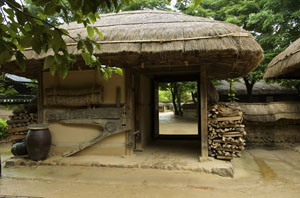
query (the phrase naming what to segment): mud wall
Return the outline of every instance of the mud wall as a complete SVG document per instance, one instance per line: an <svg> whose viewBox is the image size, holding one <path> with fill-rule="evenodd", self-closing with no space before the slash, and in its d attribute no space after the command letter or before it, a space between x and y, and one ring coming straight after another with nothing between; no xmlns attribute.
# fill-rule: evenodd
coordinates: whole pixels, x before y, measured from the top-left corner
<svg viewBox="0 0 300 198"><path fill-rule="evenodd" d="M290 143L295 143L300 142L300 102L290 102L280 101L282 102L258 103L239 103L241 108L243 112L244 123L246 127L247 134L246 139L249 144L267 144Z"/></svg>
<svg viewBox="0 0 300 198"><path fill-rule="evenodd" d="M139 106L140 116L140 121L141 137L141 141L142 147L146 146L151 140L152 128L151 124L152 116L151 102L152 98L151 89L151 81L148 77L141 75L140 78L140 102Z"/></svg>
<svg viewBox="0 0 300 198"><path fill-rule="evenodd" d="M246 138L247 144L266 144L289 143L300 143L300 120L296 120L280 119L280 120L273 122L262 122L244 121L245 126L246 128L247 134Z"/></svg>
<svg viewBox="0 0 300 198"><path fill-rule="evenodd" d="M103 105L111 105L116 104L116 91L117 87L121 87L121 103L125 103L125 80L123 76L115 74L107 80L101 77L96 70L87 70L83 71L70 71L67 77L63 80L56 75L52 77L49 72L43 72L43 92L44 94L46 88L90 88L97 85L102 85L104 89ZM64 152L81 143L89 141L99 135L103 130L99 127L90 125L68 124L64 124L57 122L49 122L49 127L52 137L52 144L50 154L56 155ZM123 132L106 138L94 145L80 152L75 155L120 155L125 154L125 132ZM51 107L47 106L46 101L45 94L43 95L44 118L47 111L49 110L64 111L68 111L69 108L55 107ZM45 118L43 122L47 122Z"/></svg>

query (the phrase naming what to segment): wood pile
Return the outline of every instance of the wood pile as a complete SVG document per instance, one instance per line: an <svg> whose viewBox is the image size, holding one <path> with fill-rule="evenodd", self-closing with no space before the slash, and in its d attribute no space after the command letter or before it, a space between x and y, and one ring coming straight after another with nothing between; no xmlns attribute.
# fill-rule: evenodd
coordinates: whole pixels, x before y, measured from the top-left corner
<svg viewBox="0 0 300 198"><path fill-rule="evenodd" d="M26 138L28 128L27 127L27 126L32 124L37 123L37 113L31 113L26 110L22 110L15 110L12 115L9 116L10 119L8 121L7 119L9 137L9 141L12 142L16 142L18 141Z"/></svg>
<svg viewBox="0 0 300 198"><path fill-rule="evenodd" d="M208 139L209 155L218 159L232 160L234 156L235 157L241 157L241 153L245 148L246 143L245 138L246 133L245 129L245 125L242 124L243 119L242 112L238 105L232 104L221 104L216 104L210 107L208 113Z"/></svg>

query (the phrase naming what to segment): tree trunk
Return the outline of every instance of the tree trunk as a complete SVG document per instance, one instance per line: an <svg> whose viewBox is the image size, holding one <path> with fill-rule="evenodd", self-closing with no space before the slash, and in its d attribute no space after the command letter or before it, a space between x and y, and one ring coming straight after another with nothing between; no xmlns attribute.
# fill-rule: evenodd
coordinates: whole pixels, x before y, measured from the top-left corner
<svg viewBox="0 0 300 198"><path fill-rule="evenodd" d="M172 97L172 101L175 115L178 115L178 111L176 103L176 97L175 88L173 83L171 83L170 92L171 90Z"/></svg>
<svg viewBox="0 0 300 198"><path fill-rule="evenodd" d="M247 90L248 102L252 102L253 100L252 95L253 87L256 82L257 81L253 80L252 81L251 83L247 77L244 77L243 79L245 83Z"/></svg>
<svg viewBox="0 0 300 198"><path fill-rule="evenodd" d="M192 97L193 103L196 104L197 104L196 97L196 93L192 92L190 92Z"/></svg>

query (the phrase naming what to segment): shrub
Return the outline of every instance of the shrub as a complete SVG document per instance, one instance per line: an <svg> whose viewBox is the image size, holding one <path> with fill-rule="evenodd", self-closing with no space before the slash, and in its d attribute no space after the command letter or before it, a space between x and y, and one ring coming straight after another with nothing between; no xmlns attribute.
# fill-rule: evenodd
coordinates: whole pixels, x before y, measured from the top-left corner
<svg viewBox="0 0 300 198"><path fill-rule="evenodd" d="M6 120L4 120L0 118L0 137L7 133L8 126Z"/></svg>

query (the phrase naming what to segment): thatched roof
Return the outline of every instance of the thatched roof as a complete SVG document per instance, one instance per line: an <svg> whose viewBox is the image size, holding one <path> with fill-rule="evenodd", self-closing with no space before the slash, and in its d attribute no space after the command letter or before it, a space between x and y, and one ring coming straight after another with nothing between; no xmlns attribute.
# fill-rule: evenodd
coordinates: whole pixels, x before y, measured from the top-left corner
<svg viewBox="0 0 300 198"><path fill-rule="evenodd" d="M271 103L239 103L240 106L243 112L243 118L248 121L265 122L273 122L282 119L300 119L300 103L298 102L275 102Z"/></svg>
<svg viewBox="0 0 300 198"><path fill-rule="evenodd" d="M283 87L276 83L268 84L263 81L259 81L254 84L252 92L252 95L280 95L298 95L297 89L293 88L289 88ZM247 95L247 89L245 84L241 78L240 82L236 82L234 83L235 87L233 88L236 92L234 93L237 95ZM218 91L219 95L227 95L229 90L230 86L229 82L228 82L224 80L221 81L222 85L217 85L215 86L217 91Z"/></svg>
<svg viewBox="0 0 300 198"><path fill-rule="evenodd" d="M243 76L252 70L259 64L263 57L263 50L250 33L235 25L200 17L195 17L173 12L144 10L100 15L102 17L95 24L103 34L105 38L103 42L99 37L95 36L94 39L101 44L101 51L95 51L100 57L102 64L124 68L130 67L140 72L151 73L193 72L198 71L201 65L207 66L209 76L221 79L223 78ZM23 76L33 77L41 69L42 59L51 53L37 55L31 49L27 49L25 53L28 60L27 71L26 73L21 72L16 65L10 64L1 67L1 71L17 74ZM78 33L83 37L87 36L86 30L82 24L70 23L71 24L61 26L69 31L71 36L76 37ZM65 39L70 53L79 54L74 41L67 37Z"/></svg>
<svg viewBox="0 0 300 198"><path fill-rule="evenodd" d="M294 42L284 51L275 57L269 64L264 76L265 79L273 78L300 79L300 38Z"/></svg>

